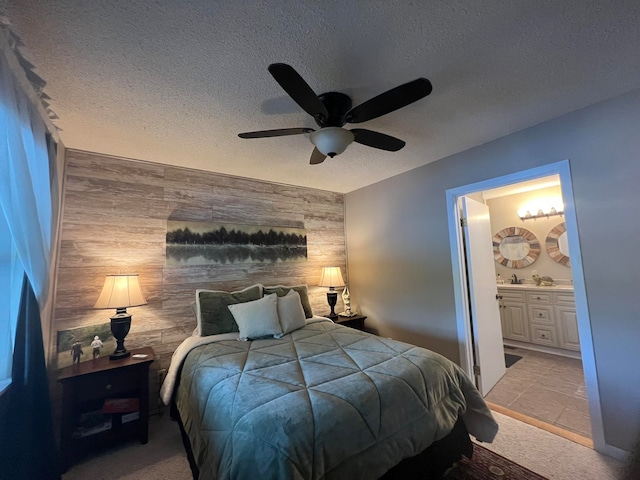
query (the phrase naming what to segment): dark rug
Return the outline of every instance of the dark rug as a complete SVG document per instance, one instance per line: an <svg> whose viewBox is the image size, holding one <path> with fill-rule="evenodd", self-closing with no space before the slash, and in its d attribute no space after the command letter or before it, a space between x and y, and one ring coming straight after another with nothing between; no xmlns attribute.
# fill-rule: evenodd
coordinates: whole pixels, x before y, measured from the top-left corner
<svg viewBox="0 0 640 480"><path fill-rule="evenodd" d="M474 444L473 458L471 460L464 457L457 464L444 478L447 480L493 480L497 479L504 480L547 480L547 479L526 468L519 465L481 446Z"/></svg>
<svg viewBox="0 0 640 480"><path fill-rule="evenodd" d="M505 363L507 368L511 367L514 364L522 358L521 356L505 353Z"/></svg>

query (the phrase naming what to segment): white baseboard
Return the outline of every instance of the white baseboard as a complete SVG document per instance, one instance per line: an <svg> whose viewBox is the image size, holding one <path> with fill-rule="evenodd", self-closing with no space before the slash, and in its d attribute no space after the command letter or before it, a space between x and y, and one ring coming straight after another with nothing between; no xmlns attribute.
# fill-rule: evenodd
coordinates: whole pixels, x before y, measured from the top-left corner
<svg viewBox="0 0 640 480"><path fill-rule="evenodd" d="M604 445L604 451L599 452L626 463L630 456L630 452L620 448L607 444Z"/></svg>

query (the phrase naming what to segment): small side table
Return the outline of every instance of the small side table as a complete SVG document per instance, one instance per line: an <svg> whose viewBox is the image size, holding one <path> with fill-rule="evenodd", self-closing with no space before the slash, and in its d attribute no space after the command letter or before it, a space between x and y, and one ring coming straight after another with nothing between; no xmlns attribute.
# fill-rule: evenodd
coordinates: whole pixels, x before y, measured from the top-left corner
<svg viewBox="0 0 640 480"><path fill-rule="evenodd" d="M364 322L367 317L366 315L357 314L349 317L337 315L337 318L332 319L335 323L359 330L364 331Z"/></svg>
<svg viewBox="0 0 640 480"><path fill-rule="evenodd" d="M149 394L149 366L154 360L154 353L151 346L139 349L131 350L131 356L118 360L110 360L108 356L86 361L61 369L58 378L63 388L61 427L61 455L62 465L65 471L74 460L82 454L135 437L144 445L148 442ZM105 400L111 400L111 405L117 407L104 414ZM146 358L134 358L135 354L146 355ZM117 409L123 404L125 405L121 412Z"/></svg>

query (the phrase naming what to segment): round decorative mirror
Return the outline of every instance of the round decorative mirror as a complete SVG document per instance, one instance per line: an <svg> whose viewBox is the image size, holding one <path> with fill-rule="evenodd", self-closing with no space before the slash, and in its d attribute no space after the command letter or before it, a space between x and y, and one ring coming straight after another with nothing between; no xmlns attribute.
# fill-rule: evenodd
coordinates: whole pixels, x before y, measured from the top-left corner
<svg viewBox="0 0 640 480"><path fill-rule="evenodd" d="M567 234L566 229L566 223L563 222L552 229L549 233L546 239L546 248L547 252L552 259L558 263L570 267L570 259Z"/></svg>
<svg viewBox="0 0 640 480"><path fill-rule="evenodd" d="M533 263L538 257L540 252L540 245L536 236L530 231L521 227L508 227L497 232L493 238L493 244L494 258L496 262L504 266L517 269L526 267Z"/></svg>

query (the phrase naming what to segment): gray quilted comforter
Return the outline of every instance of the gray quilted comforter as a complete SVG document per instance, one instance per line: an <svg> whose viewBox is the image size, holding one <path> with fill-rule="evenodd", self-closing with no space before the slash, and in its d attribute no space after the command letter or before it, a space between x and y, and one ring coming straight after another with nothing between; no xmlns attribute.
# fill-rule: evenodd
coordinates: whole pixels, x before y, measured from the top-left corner
<svg viewBox="0 0 640 480"><path fill-rule="evenodd" d="M211 338L212 343L195 347L186 355L175 395L176 403L191 444L201 479L376 479L404 458L416 455L451 430L458 416L462 415L469 432L482 441L492 441L497 431L497 426L480 395L461 369L440 355L418 347L372 335L328 322L312 323L279 339L256 340L247 342Z"/></svg>

